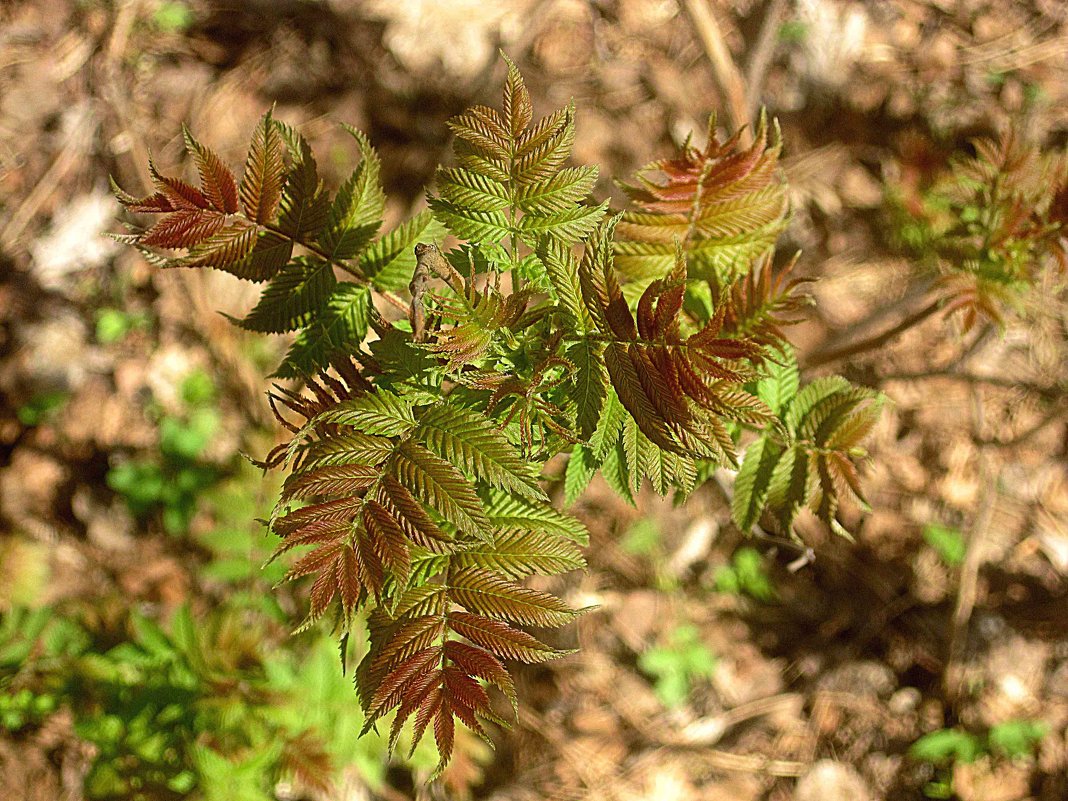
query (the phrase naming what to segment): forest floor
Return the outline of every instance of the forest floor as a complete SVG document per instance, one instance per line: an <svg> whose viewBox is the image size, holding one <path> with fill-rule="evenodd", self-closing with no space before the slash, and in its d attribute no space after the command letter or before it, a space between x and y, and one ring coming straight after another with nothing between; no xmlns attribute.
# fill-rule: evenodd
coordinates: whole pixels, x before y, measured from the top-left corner
<svg viewBox="0 0 1068 801"><path fill-rule="evenodd" d="M236 453L262 454L276 439L263 380L285 343L256 341L220 316L247 309L254 295L231 276L156 271L100 232L122 230L107 176L135 194L148 186L148 157L166 168L182 162L182 122L236 166L256 120L268 109L302 130L318 153L327 182L337 182L354 158L339 122L362 129L380 151L392 220L417 208L437 163L448 157L447 119L473 102L495 104L502 73L498 46L519 63L540 114L576 100L575 162L601 165L597 196L623 201L615 182L705 127L708 111L722 106L705 44L686 9L703 3L666 0L503 0L498 3L262 0L33 0L0 8L0 616L24 605L108 610L122 603L164 620L184 603L203 613L229 590L211 538L229 503L201 504L194 490L224 481L257 495L255 513L271 489L239 472ZM520 799L960 799L964 801L1063 801L1068 795L1068 315L1063 293L1040 287L1003 332L981 327L965 334L938 315L872 354L819 368L883 390L890 400L862 475L872 512L844 515L856 542L831 536L812 520L800 525L808 556L789 543L745 539L733 526L721 487L710 483L679 509L646 490L631 509L596 482L572 509L590 528L589 569L552 585L579 606L597 605L567 636L577 655L520 672L521 722L496 738L496 751L463 746L448 778L453 798ZM892 325L920 302L914 270L895 248L885 196L909 188L972 138L1014 125L1042 141L1064 145L1068 132L1068 10L1059 0L746 1L719 5L725 40L749 82L750 96L781 122L793 214L779 251L801 250L797 273L814 278L815 305L796 335L803 353ZM0 798L79 798L92 753L58 712L54 721L0 733ZM942 730L968 734L973 759L909 751L922 736ZM397 767L376 791L353 779L345 798L409 798L413 780ZM190 492L162 499L137 495L145 463L167 482L184 475ZM167 462L167 426L194 438L185 461Z"/></svg>

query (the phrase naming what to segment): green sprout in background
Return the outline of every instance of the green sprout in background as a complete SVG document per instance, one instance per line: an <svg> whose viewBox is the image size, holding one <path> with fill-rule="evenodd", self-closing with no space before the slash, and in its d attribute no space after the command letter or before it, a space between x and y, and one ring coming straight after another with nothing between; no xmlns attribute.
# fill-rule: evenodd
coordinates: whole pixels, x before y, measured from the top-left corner
<svg viewBox="0 0 1068 801"><path fill-rule="evenodd" d="M939 556L948 567L958 567L963 563L966 553L966 544L964 536L959 530L937 524L929 524L924 527L922 534L925 541Z"/></svg>
<svg viewBox="0 0 1068 801"><path fill-rule="evenodd" d="M133 313L113 308L104 308L97 311L95 321L95 332L96 340L103 345L114 344L120 342L132 331L145 328L149 325L150 321L148 315L141 313Z"/></svg>
<svg viewBox="0 0 1068 801"><path fill-rule="evenodd" d="M746 546L738 549L733 556L729 564L721 566L715 573L714 584L717 591L737 595L747 595L763 603L772 603L778 598L764 565L764 557L756 549Z"/></svg>
<svg viewBox="0 0 1068 801"><path fill-rule="evenodd" d="M62 390L56 390L38 394L33 397L25 404L18 408L16 414L19 421L27 427L35 427L40 425L57 413L66 405L70 398L70 393Z"/></svg>
<svg viewBox="0 0 1068 801"><path fill-rule="evenodd" d="M647 650L638 657L638 665L641 670L654 678L655 693L666 707L677 707L684 703L699 680L711 678L715 671L717 661L713 653L701 640L697 627L687 624L678 626L667 637L663 645L655 646Z"/></svg>
<svg viewBox="0 0 1068 801"><path fill-rule="evenodd" d="M161 33L183 33L189 29L195 20L194 13L186 3L179 0L168 0L159 5L152 17L152 23Z"/></svg>
<svg viewBox="0 0 1068 801"><path fill-rule="evenodd" d="M180 395L185 410L179 415L162 414L159 418L159 455L122 462L108 471L107 485L124 498L132 514L140 520L159 514L164 530L175 535L186 532L197 509L201 494L220 480L223 471L203 460L204 453L218 430L220 423L219 413L214 405L215 390L210 378L198 370L189 375L181 384Z"/></svg>
<svg viewBox="0 0 1068 801"><path fill-rule="evenodd" d="M908 753L913 760L933 764L938 770L935 778L926 784L923 791L925 796L932 799L949 799L954 797L953 778L953 765L959 763L970 764L987 755L996 759L1018 760L1033 757L1040 742L1049 730L1048 725L1042 722L1022 719L1003 722L992 727L984 735L969 732L959 728L941 729L928 733L912 744Z"/></svg>

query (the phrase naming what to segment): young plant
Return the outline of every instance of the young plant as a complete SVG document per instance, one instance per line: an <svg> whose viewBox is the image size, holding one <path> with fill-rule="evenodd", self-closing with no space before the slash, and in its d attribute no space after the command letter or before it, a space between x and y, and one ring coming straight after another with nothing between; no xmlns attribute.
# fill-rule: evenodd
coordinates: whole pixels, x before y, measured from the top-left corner
<svg viewBox="0 0 1068 801"><path fill-rule="evenodd" d="M1048 727L1045 723L1026 719L1013 719L993 726L983 735L972 733L959 728L936 730L925 735L911 745L908 753L913 760L930 763L938 769L937 777L926 784L923 790L925 796L934 799L944 799L954 797L952 766L958 763L970 764L985 756L1001 759L1017 760L1033 756L1042 740L1048 732Z"/></svg>
<svg viewBox="0 0 1068 801"><path fill-rule="evenodd" d="M529 95L516 66L509 61L501 111L477 105L452 120L454 163L438 171L429 210L380 235L383 201L375 153L362 134L352 131L363 158L333 198L322 187L310 148L299 134L267 113L256 128L241 184L212 152L186 132L186 143L201 176L200 188L152 170L156 191L143 199L118 192L129 211L164 215L151 229L126 239L164 267L212 267L267 286L254 310L236 324L253 331L297 334L276 376L301 378L303 391L276 387L269 397L292 438L263 461L289 471L268 528L282 539L277 554L304 548L287 577L312 576L308 626L332 609L343 641L358 610L369 614L369 650L355 672L368 729L392 713L391 745L412 717L416 743L432 725L443 768L452 751L457 720L486 738L485 722L507 723L488 692L501 691L515 716L517 693L506 662L540 663L569 653L524 630L565 626L580 613L555 596L520 584L529 574L558 574L584 566L585 528L549 503L544 465L557 454L570 453L563 483L568 500L576 499L597 470L628 501L647 480L655 492L685 497L719 467L737 468L744 438L756 438L742 462L749 488L738 517L746 531L759 519L786 533L804 505L833 526L839 498L859 493L852 460L877 411L877 396L833 378L802 388L783 330L806 302L801 283L773 270L773 242L785 222L785 187L777 167L777 133L769 147L762 122L752 149L711 136L704 150L687 144L676 158L654 163L639 174L632 210L607 218L607 203L587 204L597 168L567 166L575 131L572 105L535 121ZM448 251L438 248L447 235L458 243ZM176 257L159 256L159 248L185 251Z"/></svg>
<svg viewBox="0 0 1068 801"><path fill-rule="evenodd" d="M202 460L204 452L214 437L219 425L219 417L213 403L214 387L209 377L200 371L188 375L179 389L184 409L179 415L163 414L159 417L159 456L120 462L109 470L107 476L108 486L123 498L132 514L140 518L158 515L164 529L171 535L185 534L197 509L201 495L222 478L221 469Z"/></svg>
<svg viewBox="0 0 1068 801"><path fill-rule="evenodd" d="M764 558L759 551L750 547L742 547L735 552L729 564L723 565L715 572L714 584L717 591L739 595L744 594L762 603L774 603L778 595L764 564Z"/></svg>
<svg viewBox="0 0 1068 801"><path fill-rule="evenodd" d="M1008 312L1021 306L1025 293L1039 285L1043 273L1051 269L1068 273L1068 151L1045 150L1010 131L995 139L975 139L974 154L953 158L947 170L927 181L912 175L898 187L888 188L888 204L894 244L912 259L918 278L931 284L925 304L891 327L871 337L815 352L806 362L811 368L874 351L934 314L956 315L964 333L983 320L1004 327Z"/></svg>
<svg viewBox="0 0 1068 801"><path fill-rule="evenodd" d="M664 643L644 651L638 658L638 665L641 670L655 678L655 693L666 707L676 707L684 703L699 680L711 678L715 673L716 660L710 649L701 642L698 629L692 625L680 625L670 632Z"/></svg>
<svg viewBox="0 0 1068 801"><path fill-rule="evenodd" d="M947 313L959 312L965 332L983 317L1003 326L1006 310L1018 305L1021 294L1036 284L1040 273L1052 260L1063 271L1068 270L1068 242L1064 239L1068 196L1068 163L1062 153L1047 153L1011 132L996 139L975 140L975 155L956 158L947 173L915 201L913 220L901 230L904 241L919 259L919 263L936 276L935 293Z"/></svg>

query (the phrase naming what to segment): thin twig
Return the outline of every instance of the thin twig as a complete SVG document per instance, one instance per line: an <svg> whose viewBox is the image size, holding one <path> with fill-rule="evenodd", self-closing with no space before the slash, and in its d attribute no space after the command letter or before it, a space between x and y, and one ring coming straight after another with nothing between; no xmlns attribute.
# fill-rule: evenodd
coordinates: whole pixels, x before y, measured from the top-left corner
<svg viewBox="0 0 1068 801"><path fill-rule="evenodd" d="M909 329L941 310L941 299L936 299L909 315L892 327L872 337L829 350L818 350L804 359L803 368L810 369L826 365L848 357L871 351L881 347Z"/></svg>
<svg viewBox="0 0 1068 801"><path fill-rule="evenodd" d="M713 76L718 88L726 103L732 129L737 130L751 121L748 110L749 102L745 81L724 41L721 29L710 9L707 0L684 0L683 5L705 49L712 67ZM746 147L752 143L751 133L747 128L741 137L741 146Z"/></svg>
<svg viewBox="0 0 1068 801"><path fill-rule="evenodd" d="M967 631L977 597L979 573L985 557L986 541L996 503L999 472L992 467L985 451L980 448L978 456L982 485L980 503L968 540L966 554L961 569L956 602L952 619L946 666L943 676L944 689L951 702L958 700L963 686L964 674L962 662L967 643ZM978 387L973 387L973 431L977 438L981 429L983 416L981 396Z"/></svg>
<svg viewBox="0 0 1068 801"><path fill-rule="evenodd" d="M22 233L44 204L56 192L62 190L70 172L88 152L93 126L95 121L92 112L88 109L84 109L73 122L62 148L45 173L37 182L34 188L14 212L0 234L0 247L13 248Z"/></svg>
<svg viewBox="0 0 1068 801"><path fill-rule="evenodd" d="M1056 401L1065 397L1065 388L1056 386L1044 386L1001 376L987 376L964 372L957 372L945 369L932 369L910 372L891 372L879 375L876 380L880 383L891 381L902 381L932 379L946 379L974 385L987 385L1007 389L1014 389L1032 393L1048 401Z"/></svg>
<svg viewBox="0 0 1068 801"><path fill-rule="evenodd" d="M770 0L766 8L760 31L748 63L745 79L748 92L748 102L747 110L749 119L755 119L759 109L763 83L775 52L780 24L785 10L786 0Z"/></svg>

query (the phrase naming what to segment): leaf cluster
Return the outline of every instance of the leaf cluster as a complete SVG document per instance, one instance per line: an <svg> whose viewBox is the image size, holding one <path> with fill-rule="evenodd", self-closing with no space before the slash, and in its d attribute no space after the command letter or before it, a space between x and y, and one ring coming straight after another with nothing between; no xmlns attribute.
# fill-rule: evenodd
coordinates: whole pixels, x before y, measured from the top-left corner
<svg viewBox="0 0 1068 801"><path fill-rule="evenodd" d="M965 331L984 318L1003 326L1006 310L1019 305L1022 294L1037 283L1042 272L1052 264L1062 273L1068 271L1068 154L1043 149L1012 131L997 137L974 140L974 155L960 156L916 198L890 193L897 243L919 259L936 277L936 289L948 313L958 313Z"/></svg>
<svg viewBox="0 0 1068 801"><path fill-rule="evenodd" d="M386 292L405 286L416 263L411 248L418 240L440 236L443 228L426 211L380 236L385 203L378 157L363 133L348 127L362 160L333 196L324 187L310 146L298 132L266 113L254 131L240 182L215 152L184 131L186 147L197 168L199 188L180 178L164 176L151 164L154 193L139 199L114 186L119 201L131 212L160 217L148 230L118 238L140 249L149 260L163 268L184 267L217 269L265 286L257 305L236 324L247 330L271 334L296 332L295 340L276 374L287 378L316 372L363 340L375 313L371 290ZM185 251L181 256L160 255L160 251ZM338 281L336 270L351 280Z"/></svg>
<svg viewBox="0 0 1068 801"><path fill-rule="evenodd" d="M211 800L267 801L279 779L296 777L305 788L328 794L340 764L334 744L324 741L329 716L341 713L352 727L361 724L360 714L344 714L345 706L335 701L309 715L304 702L311 691L322 697L331 685L348 691L335 669L324 675L321 667L324 655L332 667L337 652L327 639L322 637L298 663L289 652L269 649L274 621L230 602L205 617L195 617L187 605L178 609L166 627L137 612L102 622L99 610L42 608L32 611L16 608L0 620L0 684L4 689L0 724L10 729L41 725L46 717L62 707L70 712L77 737L93 746L85 780L85 796L94 799L176 799L195 795ZM346 764L359 751L344 753ZM376 746L369 740L363 750Z"/></svg>
<svg viewBox="0 0 1068 801"><path fill-rule="evenodd" d="M443 768L454 747L456 721L488 739L490 725L514 720L517 697L508 662L539 663L568 652L526 629L564 627L580 613L555 596L521 583L530 574L554 575L583 567L584 527L549 503L543 470L553 456L569 454L563 480L565 499L573 502L597 472L627 501L644 487L684 497L720 468L738 469L744 436L756 436L740 466L746 476L755 447L770 475L743 500L748 529L765 510L787 529L806 503L833 525L839 497L861 494L853 461L878 402L839 379L770 390L792 358L784 333L809 301L802 280L774 266L773 242L785 223L786 188L777 169L778 129L761 121L753 147L718 139L712 122L707 148L686 144L675 158L656 162L638 173L630 209L608 218L607 203L588 202L597 168L568 166L576 129L572 104L535 122L530 95L510 60L500 110L476 105L448 123L455 136L453 165L438 170L428 209L386 235L378 235L383 204L377 158L363 136L353 130L363 161L332 199L322 187L310 150L300 135L268 114L256 130L241 185L203 145L186 136L201 177L200 188L155 173L156 193L146 198L119 197L131 211L164 214L155 227L130 239L136 247L186 249L165 266L213 267L268 284L257 306L238 325L256 331L296 334L279 376L300 376L304 390L275 387L271 403L292 437L263 461L289 472L268 526L281 540L276 557L295 552L286 578L309 578L309 625L330 612L343 639L360 615L369 619L369 649L354 672L368 727L388 722L392 746L411 720L415 744L432 728ZM403 314L390 320L375 311L373 296L400 306ZM459 242L449 250L438 246L447 233Z"/></svg>
<svg viewBox="0 0 1068 801"><path fill-rule="evenodd" d="M778 531L789 532L798 513L806 507L839 534L849 536L835 517L843 497L867 509L855 461L866 454L861 445L879 419L884 397L870 389L854 386L838 375L819 378L801 388L794 350L784 347L780 363L768 363L766 376L757 383L757 392L775 413L780 425L766 430L748 446L734 485L732 516L737 526L748 533L763 517Z"/></svg>
<svg viewBox="0 0 1068 801"><path fill-rule="evenodd" d="M740 131L724 141L719 138L714 115L709 120L706 147L698 148L688 139L673 158L656 160L639 169L634 184L623 184L632 204L619 225L615 247L621 273L634 280L662 276L673 268L676 241L686 253L691 276L728 283L747 274L754 260L770 251L786 223L787 189L777 167L782 140L776 123L769 132L766 120L762 115L749 148L739 148Z"/></svg>

